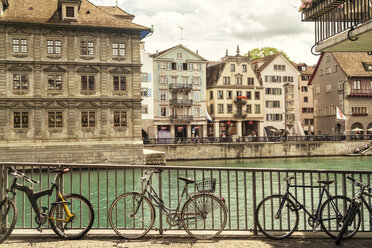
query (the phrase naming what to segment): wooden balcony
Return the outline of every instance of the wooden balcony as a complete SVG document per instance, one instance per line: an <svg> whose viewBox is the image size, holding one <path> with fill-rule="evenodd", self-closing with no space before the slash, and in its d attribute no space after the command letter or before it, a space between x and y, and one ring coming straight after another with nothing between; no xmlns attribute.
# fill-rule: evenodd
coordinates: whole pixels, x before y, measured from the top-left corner
<svg viewBox="0 0 372 248"><path fill-rule="evenodd" d="M171 99L169 103L175 107L188 107L192 106L193 102L192 100L188 99Z"/></svg>
<svg viewBox="0 0 372 248"><path fill-rule="evenodd" d="M372 97L372 89L351 89L351 91L349 97Z"/></svg>
<svg viewBox="0 0 372 248"><path fill-rule="evenodd" d="M169 84L169 89L172 91L179 91L188 92L192 90L192 84L183 84L171 83L173 84Z"/></svg>
<svg viewBox="0 0 372 248"><path fill-rule="evenodd" d="M191 115L175 115L171 116L171 121L176 122L191 122L193 120L193 116Z"/></svg>

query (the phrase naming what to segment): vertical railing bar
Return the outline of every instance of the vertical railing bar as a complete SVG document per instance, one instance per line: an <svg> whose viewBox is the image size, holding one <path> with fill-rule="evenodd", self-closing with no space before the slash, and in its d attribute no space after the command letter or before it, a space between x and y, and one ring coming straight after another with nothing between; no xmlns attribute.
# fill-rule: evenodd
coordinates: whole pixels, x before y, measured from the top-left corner
<svg viewBox="0 0 372 248"><path fill-rule="evenodd" d="M99 198L100 192L100 183L99 168L97 168L97 202L98 200L97 207L98 212L97 215L97 220L98 218L97 223L99 229L100 227L100 202Z"/></svg>
<svg viewBox="0 0 372 248"><path fill-rule="evenodd" d="M82 167L77 168L79 169L79 194L82 195ZM81 208L82 210L82 205L81 205L82 203L80 202L80 210L79 215L82 216L82 213ZM80 228L82 225L82 218L80 218Z"/></svg>
<svg viewBox="0 0 372 248"><path fill-rule="evenodd" d="M108 168L106 168L106 216L108 216L109 204L109 188L108 173ZM109 225L109 218L106 218L106 226L108 229Z"/></svg>
<svg viewBox="0 0 372 248"><path fill-rule="evenodd" d="M244 200L245 216L245 230L249 230L248 227L248 221L247 204L247 196L246 179L246 171L244 171L243 177L244 183ZM255 208L253 208L253 213L255 213ZM253 191L253 188L252 189ZM254 196L253 197L254 199Z"/></svg>
<svg viewBox="0 0 372 248"><path fill-rule="evenodd" d="M361 209L361 214L362 212L361 216L362 222L361 220L362 224L361 222L362 226L362 231L365 231L365 220L363 212L364 214L364 204L362 204ZM362 183L363 181L362 173L359 173L359 179Z"/></svg>
<svg viewBox="0 0 372 248"><path fill-rule="evenodd" d="M163 213L161 208L159 208L159 233L162 234L163 234ZM159 177L158 175L159 182L158 180L159 192L159 196L161 200L163 198L162 189L162 173L158 173Z"/></svg>
<svg viewBox="0 0 372 248"><path fill-rule="evenodd" d="M257 211L256 213L257 208L256 203L257 205L256 185L256 172L254 171L252 171L252 194L253 212L253 219L254 223L253 230L254 235L256 235L258 234L257 219Z"/></svg>
<svg viewBox="0 0 372 248"><path fill-rule="evenodd" d="M235 178L236 186L235 184L236 189L235 187L236 195L236 202L237 218L237 230L239 230L239 225L240 227L239 222L239 202L238 187L238 171L235 171Z"/></svg>
<svg viewBox="0 0 372 248"><path fill-rule="evenodd" d="M302 188L303 200L303 204L306 208L306 191L305 187ZM305 178L305 174L304 172L300 173L302 174L302 185L306 185ZM303 213L304 221L306 218L306 213L304 210ZM307 230L307 226L305 223L304 228L305 232Z"/></svg>
<svg viewBox="0 0 372 248"><path fill-rule="evenodd" d="M265 197L265 193L264 190L265 192L264 183L264 173L262 170L261 175L261 187L262 197L262 201ZM263 222L264 222L263 224L266 228L266 220L265 215L266 217L265 210L266 212L265 208L263 208L264 212L263 210ZM272 223L272 219L270 222Z"/></svg>
<svg viewBox="0 0 372 248"><path fill-rule="evenodd" d="M311 210L313 214L314 211L314 197L313 190L310 190L311 200ZM313 172L310 172L310 186L313 186Z"/></svg>
<svg viewBox="0 0 372 248"><path fill-rule="evenodd" d="M231 212L231 204L230 189L230 171L227 171L227 175L228 189L228 202L229 208L228 206L229 212L230 214ZM231 230L232 229L231 224L231 215L229 215L229 230Z"/></svg>

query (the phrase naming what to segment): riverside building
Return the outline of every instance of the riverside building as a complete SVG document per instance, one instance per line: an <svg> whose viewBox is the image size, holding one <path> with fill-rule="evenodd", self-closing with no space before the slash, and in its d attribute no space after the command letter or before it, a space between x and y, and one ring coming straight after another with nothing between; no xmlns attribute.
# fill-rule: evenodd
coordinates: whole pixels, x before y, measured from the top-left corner
<svg viewBox="0 0 372 248"><path fill-rule="evenodd" d="M117 7L99 7L87 0L0 0L0 25L0 160L5 161L108 163L122 162L134 164L142 163L141 112L141 78L140 41L151 29L132 22L133 16Z"/></svg>

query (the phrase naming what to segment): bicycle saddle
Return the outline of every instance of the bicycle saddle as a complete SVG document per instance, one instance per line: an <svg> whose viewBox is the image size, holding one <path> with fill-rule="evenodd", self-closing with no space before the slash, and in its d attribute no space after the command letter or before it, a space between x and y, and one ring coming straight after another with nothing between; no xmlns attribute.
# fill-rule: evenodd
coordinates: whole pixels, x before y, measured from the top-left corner
<svg viewBox="0 0 372 248"><path fill-rule="evenodd" d="M178 177L178 179L183 181L187 184L190 184L195 182L195 179L192 178Z"/></svg>
<svg viewBox="0 0 372 248"><path fill-rule="evenodd" d="M53 169L52 172L62 173L62 174L70 171L70 169L68 168L55 168L57 169Z"/></svg>
<svg viewBox="0 0 372 248"><path fill-rule="evenodd" d="M317 182L319 183L328 185L333 183L335 181L333 180L318 180Z"/></svg>

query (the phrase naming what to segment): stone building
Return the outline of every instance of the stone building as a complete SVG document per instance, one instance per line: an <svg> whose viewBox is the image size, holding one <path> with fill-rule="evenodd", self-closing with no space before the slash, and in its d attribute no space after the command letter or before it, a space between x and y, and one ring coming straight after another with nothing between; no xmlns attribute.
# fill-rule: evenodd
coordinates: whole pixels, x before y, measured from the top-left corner
<svg viewBox="0 0 372 248"><path fill-rule="evenodd" d="M266 136L280 135L285 130L291 135L302 135L303 132L301 124L298 118L299 116L299 94L298 89L300 72L297 69L283 54L279 53L258 59L252 61L253 68L257 73L260 81L261 81L264 88L264 94L263 98L265 104L263 109L265 118L261 132Z"/></svg>
<svg viewBox="0 0 372 248"><path fill-rule="evenodd" d="M251 66L251 60L249 56L241 56L238 46L236 56L229 56L227 52L225 56L219 62L209 63L207 70L207 93L208 111L214 122L209 124L208 135L215 137L226 137L236 135L240 137L244 136L255 135L260 136L263 122L263 88L256 76Z"/></svg>
<svg viewBox="0 0 372 248"><path fill-rule="evenodd" d="M309 82L313 89L314 93L314 113L315 135L321 135L326 134L330 135L335 134L372 134L372 120L369 115L369 111L372 107L372 56L365 52L335 52L333 53L323 53L319 59L314 72L313 76ZM336 110L337 106L348 119L339 121L336 117Z"/></svg>
<svg viewBox="0 0 372 248"><path fill-rule="evenodd" d="M0 161L70 162L109 163L123 162L128 163L143 163L141 131L141 100L140 79L141 73L140 50L140 40L151 30L132 22L133 16L116 7L99 7L86 0L1 0L0 25Z"/></svg>
<svg viewBox="0 0 372 248"><path fill-rule="evenodd" d="M309 66L304 63L298 63L300 64L295 64L297 68L301 74L299 78L299 105L300 103L299 110L300 108L299 117L300 121L305 135L314 135L314 126L313 111L314 107L313 102L313 92L312 88L307 85L314 71L315 67L313 66Z"/></svg>
<svg viewBox="0 0 372 248"><path fill-rule="evenodd" d="M152 55L154 63L154 133L156 138L176 138L181 141L184 138L205 137L207 133L207 125L205 112L206 108L206 66L207 60L184 46L180 44Z"/></svg>

